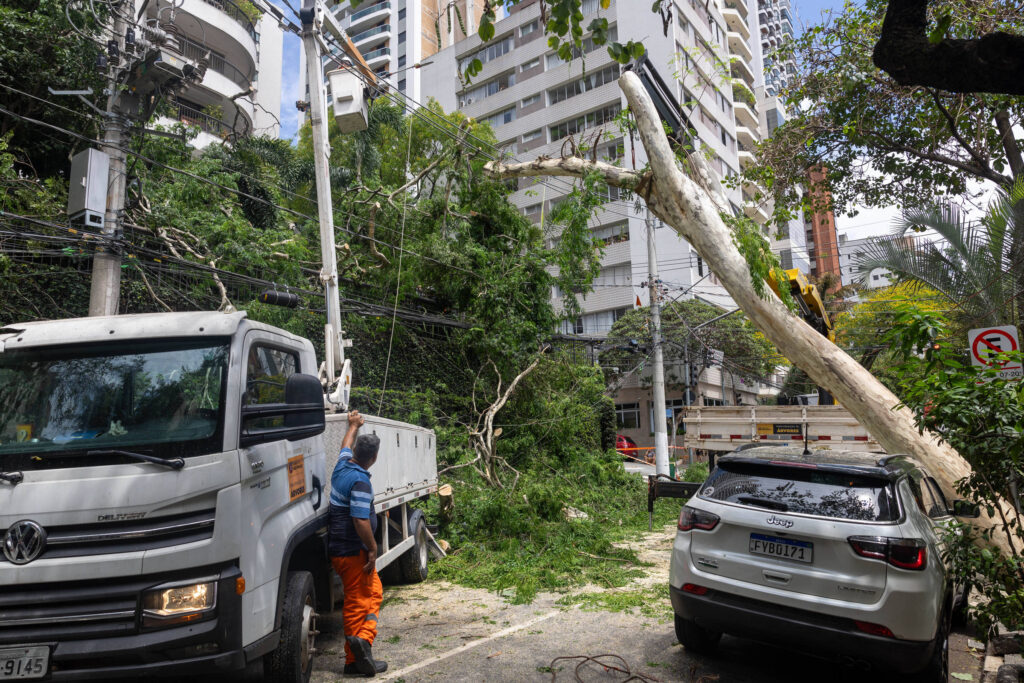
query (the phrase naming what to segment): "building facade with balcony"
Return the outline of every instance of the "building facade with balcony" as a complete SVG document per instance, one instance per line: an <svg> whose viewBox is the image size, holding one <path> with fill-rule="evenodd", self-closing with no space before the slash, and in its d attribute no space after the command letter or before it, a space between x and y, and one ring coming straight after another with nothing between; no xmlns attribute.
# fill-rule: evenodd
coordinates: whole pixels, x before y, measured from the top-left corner
<svg viewBox="0 0 1024 683"><path fill-rule="evenodd" d="M785 56L778 51L788 42L793 39L794 33L792 12L790 0L758 0L758 13L759 35L764 61L764 77L767 96L778 96L784 94L795 71L795 63L791 57Z"/></svg>
<svg viewBox="0 0 1024 683"><path fill-rule="evenodd" d="M392 89L396 89L418 103L428 96L421 84L421 69L413 68L418 64L427 61L440 50L464 39L463 26L470 35L476 32L484 7L484 0L457 0L453 3L448 0L362 0L356 7L348 0L342 0L332 7L332 12L368 65ZM329 60L324 65L326 71L336 68L334 62ZM301 82L305 82L304 63L300 63Z"/></svg>
<svg viewBox="0 0 1024 683"><path fill-rule="evenodd" d="M280 131L281 70L283 33L279 23L280 13L276 8L259 0L176 0L172 3L158 0L145 4L139 1L139 10L144 7L148 25L158 25L165 30L170 26L185 57L196 62L207 58L208 64L202 83L190 86L164 105L158 123L166 124L178 121L198 127L200 132L191 144L199 148L227 139L231 134L278 136Z"/></svg>

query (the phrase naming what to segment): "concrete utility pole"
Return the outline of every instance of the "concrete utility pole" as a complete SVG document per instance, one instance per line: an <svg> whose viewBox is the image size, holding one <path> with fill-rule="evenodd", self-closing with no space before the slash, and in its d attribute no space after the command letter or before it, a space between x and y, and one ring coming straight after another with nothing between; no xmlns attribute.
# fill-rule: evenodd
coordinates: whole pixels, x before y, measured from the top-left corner
<svg viewBox="0 0 1024 683"><path fill-rule="evenodd" d="M659 290L659 277L654 245L655 235L654 226L648 209L645 221L647 229L648 275L653 353L653 402L655 445L655 473L669 475L669 461L665 401L664 365L661 332Z"/></svg>
<svg viewBox="0 0 1024 683"><path fill-rule="evenodd" d="M120 61L117 55L124 55L123 39L127 25L124 19L125 6L123 2L116 5L112 13L112 41L118 47L115 55L111 55L108 67L107 90L107 105L103 123L103 150L110 158L106 212L102 232L105 236L118 237L121 233L121 221L125 198L126 174L126 154L124 150L124 119L119 107L119 86ZM121 263L120 255L103 247L97 247L93 260L89 310L89 316L116 315L118 311Z"/></svg>

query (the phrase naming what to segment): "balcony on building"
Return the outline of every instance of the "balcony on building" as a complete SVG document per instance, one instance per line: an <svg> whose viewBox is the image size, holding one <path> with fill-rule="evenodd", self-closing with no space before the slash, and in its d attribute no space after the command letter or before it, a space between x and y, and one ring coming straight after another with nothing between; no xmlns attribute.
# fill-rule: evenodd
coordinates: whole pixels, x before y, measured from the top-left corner
<svg viewBox="0 0 1024 683"><path fill-rule="evenodd" d="M755 77L748 63L740 58L734 58L730 60L731 62L731 75L735 78L741 79L749 88L754 89Z"/></svg>
<svg viewBox="0 0 1024 683"><path fill-rule="evenodd" d="M741 34L730 29L727 33L729 49L731 54L739 57L748 63L753 60L753 56L746 41Z"/></svg>
<svg viewBox="0 0 1024 683"><path fill-rule="evenodd" d="M736 135L738 143L752 149L756 146L758 139L756 134L753 129L744 124L737 123L736 128Z"/></svg>
<svg viewBox="0 0 1024 683"><path fill-rule="evenodd" d="M192 43L210 47L226 61L244 73L254 73L258 57L256 23L260 15L251 4L246 11L232 0L180 0L174 3L175 8L173 26ZM162 0L147 6L147 20L153 24L159 19L162 25L169 22L171 4Z"/></svg>
<svg viewBox="0 0 1024 683"><path fill-rule="evenodd" d="M380 21L389 17L391 12L391 2L386 1L371 4L354 12L350 16L347 32L352 35L372 26Z"/></svg>
<svg viewBox="0 0 1024 683"><path fill-rule="evenodd" d="M363 57L369 67L373 69L383 66L390 62L391 51L389 47L382 47L363 54Z"/></svg>
<svg viewBox="0 0 1024 683"><path fill-rule="evenodd" d="M746 145L741 142L738 142L737 147L737 154L739 163L741 170L745 170L750 166L754 164L756 159L755 156L754 148Z"/></svg>
<svg viewBox="0 0 1024 683"><path fill-rule="evenodd" d="M743 0L726 0L723 4L722 8L723 16L727 10L737 13L742 19L745 24L748 16L748 8L747 3Z"/></svg>
<svg viewBox="0 0 1024 683"><path fill-rule="evenodd" d="M746 20L745 15L741 15L733 6L726 4L722 9L722 14L726 21L728 29L737 33L745 40L749 40L751 35Z"/></svg>
<svg viewBox="0 0 1024 683"><path fill-rule="evenodd" d="M746 102L741 100L739 101L734 101L734 106L735 116L737 124L746 126L752 129L757 129L758 125L758 117L755 109Z"/></svg>
<svg viewBox="0 0 1024 683"><path fill-rule="evenodd" d="M762 204L758 203L759 204L748 204L743 208L746 215L760 225L765 225L770 221L770 216L766 208Z"/></svg>
<svg viewBox="0 0 1024 683"><path fill-rule="evenodd" d="M356 33L349 33L353 45L362 53L371 52L383 44L389 42L392 37L392 32L390 23L384 23Z"/></svg>

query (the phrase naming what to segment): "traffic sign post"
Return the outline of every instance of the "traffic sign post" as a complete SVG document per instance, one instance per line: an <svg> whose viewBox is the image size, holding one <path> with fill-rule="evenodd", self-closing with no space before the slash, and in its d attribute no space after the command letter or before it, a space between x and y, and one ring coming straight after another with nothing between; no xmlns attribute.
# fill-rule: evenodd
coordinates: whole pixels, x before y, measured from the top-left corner
<svg viewBox="0 0 1024 683"><path fill-rule="evenodd" d="M973 366L986 368L996 366L1000 368L998 375L999 379L1010 380L1021 379L1024 374L1024 368L1019 361L997 362L993 356L1000 353L1019 351L1020 347L1018 333L1016 326L996 326L992 327L968 330L968 342Z"/></svg>

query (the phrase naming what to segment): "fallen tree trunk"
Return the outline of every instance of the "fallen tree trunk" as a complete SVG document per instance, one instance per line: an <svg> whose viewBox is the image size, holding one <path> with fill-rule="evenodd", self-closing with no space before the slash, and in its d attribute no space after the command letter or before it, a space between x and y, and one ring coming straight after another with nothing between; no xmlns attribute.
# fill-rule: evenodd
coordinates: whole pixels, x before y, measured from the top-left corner
<svg viewBox="0 0 1024 683"><path fill-rule="evenodd" d="M540 158L531 162L508 164L494 161L485 166L486 172L496 177L557 176L581 177L598 172L606 183L630 190L644 197L650 210L692 244L748 317L782 353L821 386L829 390L890 453L905 453L923 462L947 491L955 491L954 483L970 474L970 465L953 449L929 433L920 433L909 410L898 407L899 399L855 360L798 317L770 292L764 298L755 291L747 262L735 246L732 232L720 216L729 210L719 181L696 153L689 158L696 180L682 173L653 104L636 75L628 71L618 81L628 101L650 162L650 171L638 172L576 157L560 158ZM1012 540L996 518L983 515L975 524L990 535L991 542L1005 553L1015 554Z"/></svg>

